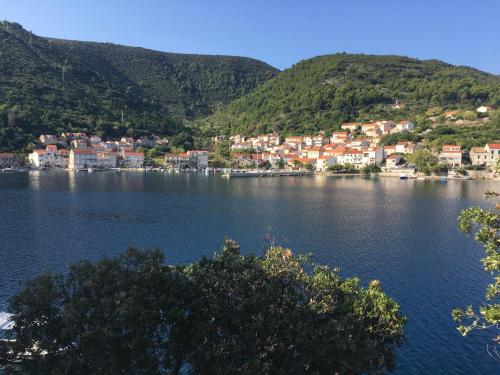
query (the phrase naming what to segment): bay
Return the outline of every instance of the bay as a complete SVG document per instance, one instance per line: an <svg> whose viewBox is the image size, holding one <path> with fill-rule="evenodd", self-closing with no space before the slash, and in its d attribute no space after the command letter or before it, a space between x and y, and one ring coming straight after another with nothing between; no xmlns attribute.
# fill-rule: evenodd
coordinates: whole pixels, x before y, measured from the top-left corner
<svg viewBox="0 0 500 375"><path fill-rule="evenodd" d="M70 263L82 259L94 260L119 254L132 244L142 248L161 248L170 263L191 262L214 253L225 236L240 241L244 253L262 254L269 241L289 247L296 253L313 253L313 261L340 267L343 276L358 276L365 285L372 279L379 279L385 291L399 303L408 320L405 330L406 341L398 351L398 374L492 374L499 370L498 364L485 352L492 332L480 332L464 338L459 335L451 318L452 308L480 303L490 276L481 269L482 248L472 239L457 231L457 217L462 209L472 205L487 206L482 196L486 190L499 190L499 183L492 181L424 181L375 178L324 176L226 179L198 174L171 175L159 173L119 172L69 173L62 171L33 171L28 173L0 173L0 312L6 309L8 298L20 288L25 281L41 272L65 272Z"/></svg>

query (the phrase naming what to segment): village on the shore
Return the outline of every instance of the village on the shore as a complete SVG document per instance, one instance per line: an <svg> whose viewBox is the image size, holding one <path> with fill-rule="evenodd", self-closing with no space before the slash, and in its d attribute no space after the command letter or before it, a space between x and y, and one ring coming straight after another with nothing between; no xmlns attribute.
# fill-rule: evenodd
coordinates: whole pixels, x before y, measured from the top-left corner
<svg viewBox="0 0 500 375"><path fill-rule="evenodd" d="M340 126L340 131L328 132L323 131L309 135L283 136L277 132L250 137L240 134L230 136L222 135L211 137L212 145L224 142L230 148L227 161L231 170L254 171L265 170L351 173L358 173L369 166L375 166L367 170L383 173L412 176L417 176L416 166L409 162L410 156L419 149L419 145L405 138L404 133L409 134L415 130L415 124L410 121L400 121L383 120L370 123L345 123ZM208 150L189 150L185 152L166 152L160 163L157 158L153 161L144 156L146 150L169 145L169 138L154 136L146 136L136 139L129 137L124 137L118 140L103 140L99 136L80 133L64 132L58 136L44 134L39 137L39 147L29 154L27 159L29 167L35 169L63 168L70 171L115 169L120 168L141 170L157 168L174 171L223 169L213 159L213 154ZM446 144L434 155L446 172L464 171L464 167L480 167L488 171L500 162L500 142L497 141L467 150L456 144ZM0 170L22 166L23 162L15 153L0 153ZM382 137L401 132L398 143L387 145L381 145Z"/></svg>

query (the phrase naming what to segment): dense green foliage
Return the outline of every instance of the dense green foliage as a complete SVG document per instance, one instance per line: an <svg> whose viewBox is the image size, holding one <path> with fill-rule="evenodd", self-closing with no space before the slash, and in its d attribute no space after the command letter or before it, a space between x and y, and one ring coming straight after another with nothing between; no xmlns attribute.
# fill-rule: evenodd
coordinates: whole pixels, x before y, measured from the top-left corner
<svg viewBox="0 0 500 375"><path fill-rule="evenodd" d="M380 146L390 145L394 145L401 141L406 141L419 142L422 138L423 137L413 132L399 132L397 133L389 134L381 138Z"/></svg>
<svg viewBox="0 0 500 375"><path fill-rule="evenodd" d="M460 126L440 125L436 127L425 136L425 140L430 148L436 151L440 151L444 144L458 144L464 149L468 150L472 147L478 146L482 147L487 143L500 140L500 117L496 116L486 123L475 124L468 126Z"/></svg>
<svg viewBox="0 0 500 375"><path fill-rule="evenodd" d="M134 135L153 133L168 135L177 133L183 126L182 120L208 115L216 108L244 95L275 74L277 70L262 62L247 58L224 56L208 56L167 53L106 43L97 43L50 39L36 36L14 23L2 22L0 26L0 148L20 148L41 133L55 133L81 130L109 136ZM120 121L124 111L124 124Z"/></svg>
<svg viewBox="0 0 500 375"><path fill-rule="evenodd" d="M73 265L67 275L42 275L31 281L11 300L10 310L13 314L15 342L0 343L0 361L14 371L42 374L147 374L161 373L232 374L372 374L392 369L395 364L395 347L401 342L404 319L399 313L399 306L384 294L376 279L363 288L357 278L342 279L336 271L323 266L314 266L310 272L305 270L307 258L293 256L290 250L271 246L263 257L240 255L238 243L226 239L220 253L187 266L165 266L161 252L141 252L133 249L116 259L106 259L96 263L82 262Z"/></svg>
<svg viewBox="0 0 500 375"><path fill-rule="evenodd" d="M365 176L369 176L373 173L374 174L378 173L382 171L380 167L381 166L379 166L375 164L368 164L363 167L361 171Z"/></svg>
<svg viewBox="0 0 500 375"><path fill-rule="evenodd" d="M353 164L349 163L339 164L340 163L336 163L328 167L328 171L330 172L337 173L345 173L349 174L353 173L357 173L359 172Z"/></svg>
<svg viewBox="0 0 500 375"><path fill-rule="evenodd" d="M241 132L251 134L267 132L277 129L283 130L287 134L304 134L323 129L337 129L341 122L357 120L361 121L376 119L414 119L425 114L430 107L442 106L444 108L473 108L482 104L500 106L500 77L481 72L470 68L453 66L436 60L424 61L403 57L336 54L317 57L303 61L284 71L262 85L246 96L233 102L225 109L212 116L203 124L206 128L233 133ZM392 106L397 102L404 103L404 108L396 109Z"/></svg>
<svg viewBox="0 0 500 375"><path fill-rule="evenodd" d="M500 239L499 235L500 223L500 215L499 217L500 204L498 203L490 209L483 209L479 207L473 207L463 210L459 217L459 226L460 230L466 233L475 233L475 239L484 246L485 256L482 261L485 270L493 275L494 281L487 287L486 296L487 303L485 303L478 309L474 309L471 305L464 309L457 309L453 311L453 319L464 323L457 328L465 337L471 330L484 329L490 329L494 330L493 344L489 345L489 352L500 360L500 250ZM488 192L487 197L494 198L498 198L499 194L495 192Z"/></svg>
<svg viewBox="0 0 500 375"><path fill-rule="evenodd" d="M445 174L448 170L448 166L439 163L438 159L432 152L427 149L420 149L411 154L407 154L405 157L410 163L415 165L418 172L423 173L427 175L435 174L437 175L441 174Z"/></svg>

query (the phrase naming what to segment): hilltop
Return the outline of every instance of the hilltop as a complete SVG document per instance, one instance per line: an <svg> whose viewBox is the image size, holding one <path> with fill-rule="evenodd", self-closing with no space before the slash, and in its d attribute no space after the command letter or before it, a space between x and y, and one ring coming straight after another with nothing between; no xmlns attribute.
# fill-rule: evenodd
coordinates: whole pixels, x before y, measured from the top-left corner
<svg viewBox="0 0 500 375"><path fill-rule="evenodd" d="M242 57L194 55L169 53L105 43L85 42L39 37L24 29L21 25L4 21L0 23L0 148L21 148L42 133L59 133L63 131L100 132L103 136L137 135L153 133L165 135L176 134L183 126L183 119L193 119L211 114L216 109L250 92L257 86L275 75L278 70L269 65L254 59ZM122 125L122 110L124 114L124 124Z"/></svg>
<svg viewBox="0 0 500 375"><path fill-rule="evenodd" d="M336 54L317 57L305 60L278 74L247 95L233 102L202 123L201 128L208 132L257 134L278 130L285 134L306 134L320 130L337 130L342 122L384 119L421 121L429 109L433 107L460 109L474 108L480 105L490 105L496 107L500 106L500 77L471 68L455 66L436 60L425 61L399 56L381 56L354 54Z"/></svg>

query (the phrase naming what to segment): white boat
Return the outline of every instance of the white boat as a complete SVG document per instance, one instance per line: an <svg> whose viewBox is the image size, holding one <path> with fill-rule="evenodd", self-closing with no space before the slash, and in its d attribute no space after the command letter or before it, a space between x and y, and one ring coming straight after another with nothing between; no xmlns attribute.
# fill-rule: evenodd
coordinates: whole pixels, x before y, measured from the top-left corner
<svg viewBox="0 0 500 375"><path fill-rule="evenodd" d="M92 168L88 168L88 170L87 170L90 174L91 172L92 174L93 170Z"/></svg>
<svg viewBox="0 0 500 375"><path fill-rule="evenodd" d="M11 319L11 314L5 312L1 312L0 310L0 330L7 330L12 329L14 324Z"/></svg>

